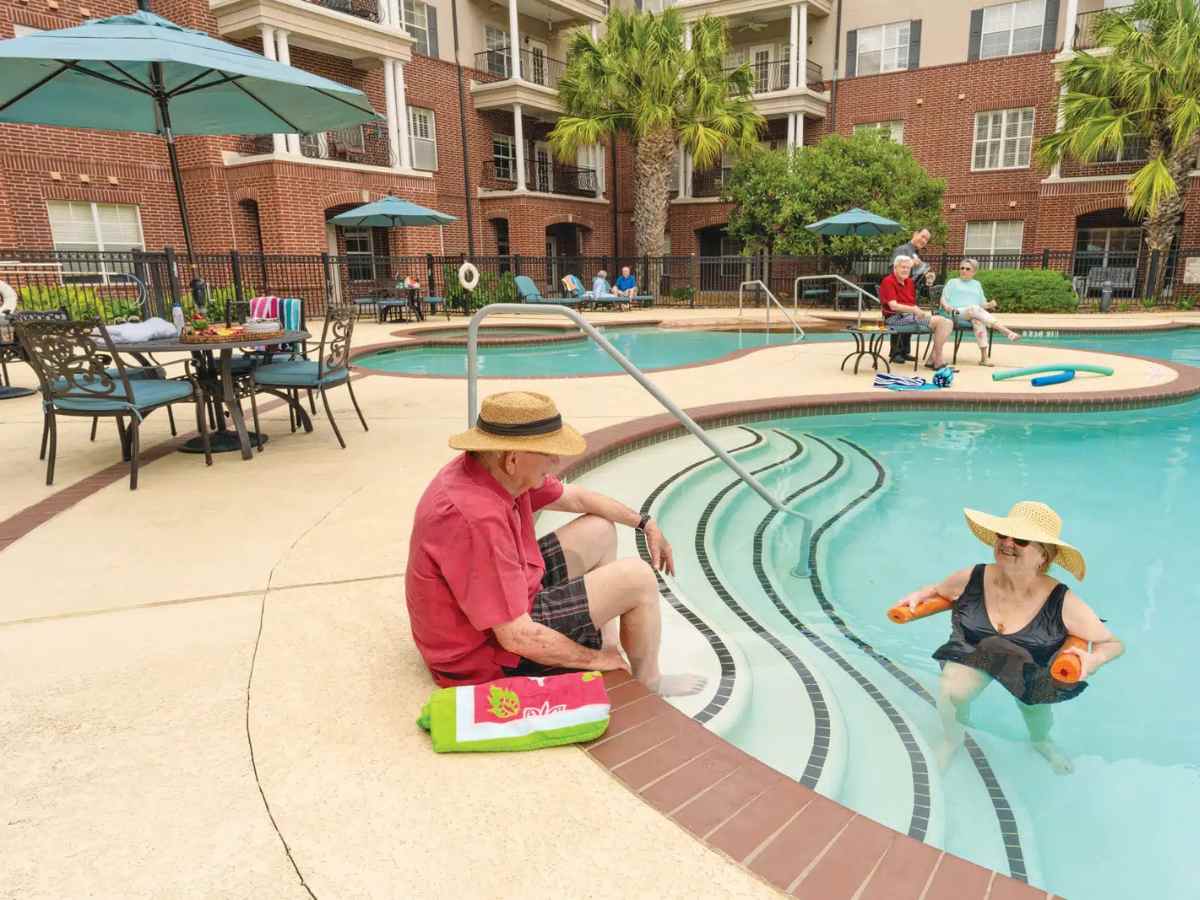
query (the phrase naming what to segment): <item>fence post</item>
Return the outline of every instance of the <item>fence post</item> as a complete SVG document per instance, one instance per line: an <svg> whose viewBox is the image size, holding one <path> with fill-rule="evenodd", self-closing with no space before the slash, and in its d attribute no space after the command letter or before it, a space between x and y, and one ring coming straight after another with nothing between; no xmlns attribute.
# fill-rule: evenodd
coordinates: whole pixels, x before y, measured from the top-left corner
<svg viewBox="0 0 1200 900"><path fill-rule="evenodd" d="M426 291L426 296L436 296L436 288L434 266L432 253L427 252L425 255L426 259L427 280Z"/></svg>
<svg viewBox="0 0 1200 900"><path fill-rule="evenodd" d="M1042 254L1042 259L1041 268L1046 271L1050 266L1050 252L1049 248L1044 248Z"/></svg>
<svg viewBox="0 0 1200 900"><path fill-rule="evenodd" d="M521 258L520 254L515 254L510 257L512 269L514 277L522 274L521 269Z"/></svg>
<svg viewBox="0 0 1200 900"><path fill-rule="evenodd" d="M138 248L132 248L132 254L135 276L142 284L146 290L144 314L152 309L154 314L168 319L170 315L163 315L163 311L159 303L160 298L156 293L152 298L151 287L144 251Z"/></svg>
<svg viewBox="0 0 1200 900"><path fill-rule="evenodd" d="M689 308L694 309L695 305L696 297L700 290L701 272L701 257L697 254L692 254L692 267L691 290L689 296Z"/></svg>
<svg viewBox="0 0 1200 900"><path fill-rule="evenodd" d="M323 307L327 309L333 296L333 276L331 258L328 252L321 252L321 258L324 281Z"/></svg>
<svg viewBox="0 0 1200 900"><path fill-rule="evenodd" d="M234 280L234 299L240 308L245 303L246 299L244 295L244 291L242 277L240 253L236 249L230 250L230 263L232 276Z"/></svg>
<svg viewBox="0 0 1200 900"><path fill-rule="evenodd" d="M650 284L649 267L649 255L644 253L642 260L642 270L641 277L637 283L644 286Z"/></svg>
<svg viewBox="0 0 1200 900"><path fill-rule="evenodd" d="M164 248L164 252L166 259L169 288L171 296L172 307L177 303L181 303L181 290L178 275L176 254L172 247L168 246Z"/></svg>

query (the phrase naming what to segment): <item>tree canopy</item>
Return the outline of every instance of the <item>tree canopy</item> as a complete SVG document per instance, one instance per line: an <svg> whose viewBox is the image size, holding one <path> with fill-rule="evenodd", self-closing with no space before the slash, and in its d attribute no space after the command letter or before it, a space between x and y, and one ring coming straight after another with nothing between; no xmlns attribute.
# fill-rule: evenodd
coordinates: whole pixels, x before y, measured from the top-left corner
<svg viewBox="0 0 1200 900"><path fill-rule="evenodd" d="M735 166L725 185L725 196L736 204L726 231L742 241L746 251L801 255L822 252L837 254L887 252L898 242L895 234L872 237L831 236L823 237L807 230L804 226L857 206L901 223L903 238L919 228L929 228L935 243L945 238L946 226L940 215L945 182L926 173L907 148L888 139L884 132L867 131L848 137L829 135L818 144L794 152L758 150Z"/></svg>

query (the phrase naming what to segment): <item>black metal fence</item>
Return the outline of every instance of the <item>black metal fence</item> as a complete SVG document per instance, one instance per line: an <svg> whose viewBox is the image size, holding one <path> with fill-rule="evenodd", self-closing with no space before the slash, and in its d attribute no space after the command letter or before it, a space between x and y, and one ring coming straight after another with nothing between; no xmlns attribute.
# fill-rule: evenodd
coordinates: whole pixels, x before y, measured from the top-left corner
<svg viewBox="0 0 1200 900"><path fill-rule="evenodd" d="M66 308L74 318L99 317L107 321L155 315L169 319L176 299L189 311L193 306L193 280L206 284L209 315L224 317L226 305L261 295L295 296L305 299L307 317L320 316L329 305L394 295L398 281L415 278L424 294L445 297L453 310L470 310L489 303L519 301L516 276L527 276L544 298L563 296L563 276L577 275L587 289L602 270L611 284L627 265L636 277L641 292L652 296L656 306L698 308L736 306L740 287L746 281L762 281L782 303L790 303L796 291L803 306L837 305L838 285L832 280L796 282L799 277L836 274L872 290L892 267L889 255L847 257L829 256L504 256L422 255L416 256L243 254L236 252L198 254L193 261L169 248L159 252L126 251L118 252L0 250L0 279L16 289L20 306L31 309ZM1116 309L1162 306L1188 309L1200 303L1200 248L1174 250L1170 254L1052 251L1030 254L974 254L983 269L1037 269L1058 272L1072 283L1082 310L1097 309L1106 284L1111 290ZM941 281L955 274L961 255L939 254L927 257ZM471 293L458 286L458 268L469 260L482 273L478 287ZM765 299L755 287L746 287L745 302L755 306ZM1153 297L1147 289L1161 277L1162 289Z"/></svg>

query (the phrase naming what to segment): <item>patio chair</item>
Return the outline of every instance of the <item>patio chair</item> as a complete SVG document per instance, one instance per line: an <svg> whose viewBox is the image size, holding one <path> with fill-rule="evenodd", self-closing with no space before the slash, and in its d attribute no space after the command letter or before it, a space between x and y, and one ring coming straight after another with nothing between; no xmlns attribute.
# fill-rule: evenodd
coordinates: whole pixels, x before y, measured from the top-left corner
<svg viewBox="0 0 1200 900"><path fill-rule="evenodd" d="M46 321L70 321L70 315L65 307L51 310L18 310L10 314L10 320L14 325L21 322ZM155 379L166 378L165 370L159 365L152 366L126 366L125 371L130 380ZM49 415L47 414L44 424L39 459L45 458L49 427ZM167 409L170 432L175 437L177 433L173 412L168 405ZM18 340L16 346L16 358L29 362L27 353ZM91 425L89 440L95 442L99 417L93 417ZM106 370L109 377L116 378L116 369L109 366ZM107 366L113 361L109 356L101 354L102 361ZM43 402L49 400L43 388Z"/></svg>
<svg viewBox="0 0 1200 900"><path fill-rule="evenodd" d="M53 483L57 446L57 415L116 418L121 440L123 458L130 462L130 490L137 490L140 456L140 425L152 411L181 402L195 402L198 428L202 437L207 466L212 464L203 390L192 376L188 360L182 360L186 374L182 379L132 378L117 352L108 331L99 320L67 321L46 318L19 322L16 327L18 337L41 384L46 418L43 446L48 432L49 442L46 485ZM99 345L108 351L106 356L99 351Z"/></svg>
<svg viewBox="0 0 1200 900"><path fill-rule="evenodd" d="M352 305L328 307L316 361L297 359L271 363L253 368L250 376L252 388L250 395L255 432L260 431L256 397L258 385L290 392L294 403L298 403L298 390L319 391L330 423L342 448L347 447L332 414L327 394L329 388L342 384L346 385L356 412L365 431L369 430L354 393L350 378L349 361L356 311ZM258 443L258 451L262 452L262 444Z"/></svg>
<svg viewBox="0 0 1200 900"><path fill-rule="evenodd" d="M598 295L591 291L586 291L580 278L572 273L563 277L563 285L568 294L582 303L591 303L594 309L603 306L613 306L630 305L629 298L621 297L614 295Z"/></svg>
<svg viewBox="0 0 1200 900"><path fill-rule="evenodd" d="M579 306L581 299L573 297L551 298L543 297L533 280L529 276L517 275L514 280L518 291L519 298L523 303L548 305L553 304L571 307Z"/></svg>

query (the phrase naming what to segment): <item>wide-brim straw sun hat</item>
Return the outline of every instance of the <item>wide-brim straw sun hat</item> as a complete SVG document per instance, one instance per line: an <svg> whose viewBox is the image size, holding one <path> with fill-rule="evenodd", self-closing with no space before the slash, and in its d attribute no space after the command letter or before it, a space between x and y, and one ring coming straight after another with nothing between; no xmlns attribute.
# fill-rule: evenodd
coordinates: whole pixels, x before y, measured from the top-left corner
<svg viewBox="0 0 1200 900"><path fill-rule="evenodd" d="M1035 501L1021 501L1014 504L1007 516L997 516L967 508L963 510L969 528L981 541L991 547L995 546L998 534L1058 547L1053 563L1060 566L1082 581L1087 570L1082 552L1061 538L1062 518L1048 505Z"/></svg>
<svg viewBox="0 0 1200 900"><path fill-rule="evenodd" d="M554 401L547 395L533 392L515 391L495 394L483 399L475 427L449 438L449 446L454 449L469 451L521 451L568 456L580 455L586 448L586 441L575 429L564 423Z"/></svg>

